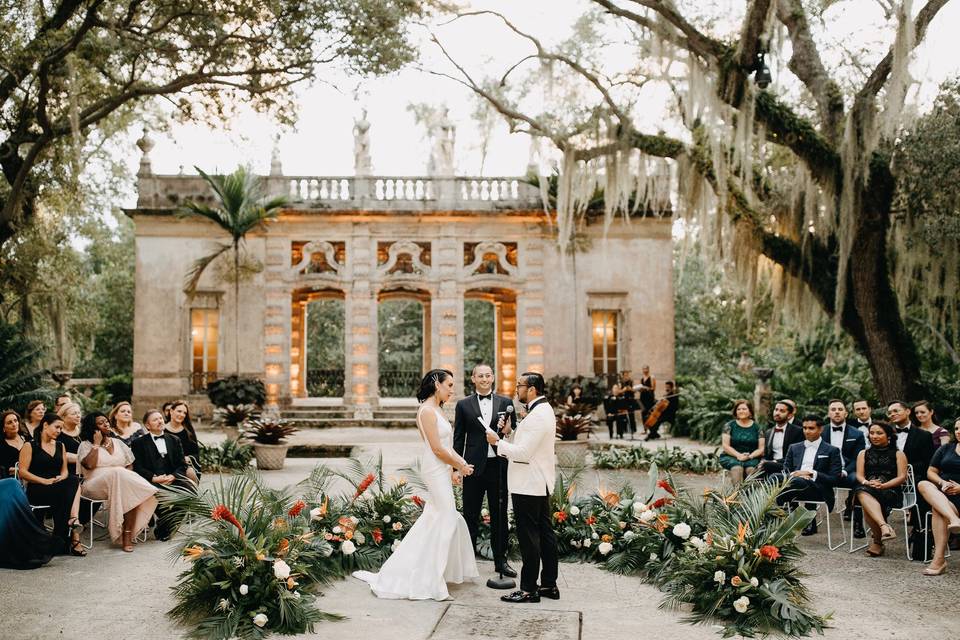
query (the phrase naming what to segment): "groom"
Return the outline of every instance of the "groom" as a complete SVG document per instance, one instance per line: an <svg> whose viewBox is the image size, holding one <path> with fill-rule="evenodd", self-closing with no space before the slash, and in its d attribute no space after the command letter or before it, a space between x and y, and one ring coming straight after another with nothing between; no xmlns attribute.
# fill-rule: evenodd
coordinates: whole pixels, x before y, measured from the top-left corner
<svg viewBox="0 0 960 640"><path fill-rule="evenodd" d="M455 409L454 432L454 450L474 467L474 474L463 478L463 516L467 523L472 543L475 551L483 499L485 494L489 505L491 533L491 549L494 556L495 570L509 577L516 577L516 571L507 563L505 551L507 547L507 461L497 456L496 449L488 444L485 438L485 428L495 428L498 416L503 415L512 403L511 398L493 393L495 377L491 366L481 362L474 367L471 378L477 392L458 401ZM516 416L510 413L508 428L516 426Z"/></svg>
<svg viewBox="0 0 960 640"><path fill-rule="evenodd" d="M550 507L550 497L555 479L555 455L556 419L553 409L544 396L545 383L542 375L533 371L522 374L516 386L518 399L527 405L527 413L510 441L500 438L495 431L486 430L488 444L497 446L497 454L508 459L508 483L511 491L518 538L523 563L520 578L520 590L502 597L502 601L514 603L540 602L541 597L559 599L560 595L556 583L558 572L558 554ZM505 433L511 433L504 419L498 424Z"/></svg>

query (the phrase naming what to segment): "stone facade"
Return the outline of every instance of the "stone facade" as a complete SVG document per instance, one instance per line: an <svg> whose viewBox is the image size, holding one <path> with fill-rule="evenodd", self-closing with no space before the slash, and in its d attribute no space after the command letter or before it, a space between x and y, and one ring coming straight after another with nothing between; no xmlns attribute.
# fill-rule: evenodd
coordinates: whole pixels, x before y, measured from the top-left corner
<svg viewBox="0 0 960 640"><path fill-rule="evenodd" d="M265 231L248 235L244 260L263 268L241 283L239 300L235 300L226 260L207 269L194 296L184 294L184 279L193 262L227 239L211 222L174 216L177 207L188 199L212 203L212 194L200 177L153 175L147 158L140 166L138 207L127 211L136 227L136 291L134 399L139 410L179 396L200 401L205 380L233 373L238 341L240 373L265 380L270 403L282 407L312 402L307 391L305 305L318 298L334 298L344 302L343 396L316 403L339 406L354 419L365 420L387 402L379 393L377 312L379 301L393 297L412 297L424 302L424 366L449 368L461 374L464 345L464 299L479 298L495 303L498 387L511 394L516 375L525 370L567 375L594 375L596 312L611 312L616 319L616 367L636 372L646 363L660 380L674 376L673 292L670 219L647 218L614 223L604 237L601 223L586 227L588 249L563 257L536 190L517 178L339 177L264 176L268 191L289 196L289 205ZM198 370L197 341L201 333L210 339L205 354L217 363L213 371ZM234 311L240 304L239 341L234 336Z"/></svg>

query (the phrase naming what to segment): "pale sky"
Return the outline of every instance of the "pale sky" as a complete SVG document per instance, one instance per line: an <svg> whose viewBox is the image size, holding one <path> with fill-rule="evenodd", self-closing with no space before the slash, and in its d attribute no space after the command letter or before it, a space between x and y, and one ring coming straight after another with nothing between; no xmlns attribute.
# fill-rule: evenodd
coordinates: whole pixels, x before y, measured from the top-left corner
<svg viewBox="0 0 960 640"><path fill-rule="evenodd" d="M300 116L294 131L281 129L267 119L247 110L225 130L211 130L201 125L175 126L170 134L152 133L156 145L151 155L155 173L193 172L193 164L209 171L231 170L239 164L249 164L260 173L268 172L274 135L280 133L280 155L285 175L353 175L353 123L364 106L368 111L373 169L375 175L419 175L425 172L429 151L422 127L417 126L407 106L413 102L448 106L452 120L457 124L456 158L458 174L478 174L480 167L480 134L471 114L476 102L462 85L411 68L389 76L361 82L349 78L333 79L340 89L323 84L299 89ZM435 29L454 57L482 76L484 71L496 75L531 50L528 45L490 18L476 18ZM939 14L911 65L912 76L925 80L920 102L927 103L938 82L960 72L960 49L955 28L960 22L960 3L949 3ZM477 0L468 4L473 8L498 10L548 44L564 39L588 3L578 0ZM876 0L848 0L827 11L831 41L850 46L874 40L879 11ZM529 159L530 140L523 134L510 135L499 119L485 164L485 175L522 175ZM431 44L426 43L422 65L450 71ZM135 173L140 153L132 146L129 162ZM745 3L733 2L732 16L738 15ZM828 66L838 63L829 51L824 57ZM359 101L353 97L359 87ZM416 30L422 38L426 31Z"/></svg>

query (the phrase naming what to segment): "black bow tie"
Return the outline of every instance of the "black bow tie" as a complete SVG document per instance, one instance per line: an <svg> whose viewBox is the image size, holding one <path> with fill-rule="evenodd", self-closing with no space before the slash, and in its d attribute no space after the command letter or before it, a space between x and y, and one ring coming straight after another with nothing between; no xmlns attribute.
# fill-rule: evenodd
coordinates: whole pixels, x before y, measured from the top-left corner
<svg viewBox="0 0 960 640"><path fill-rule="evenodd" d="M478 393L478 400L492 400L492 392L491 394L485 395L479 395Z"/></svg>
<svg viewBox="0 0 960 640"><path fill-rule="evenodd" d="M841 432L844 430L844 426L833 426L832 429L833 432Z"/></svg>
<svg viewBox="0 0 960 640"><path fill-rule="evenodd" d="M774 432L776 433L780 433L785 431L785 427L774 427Z"/></svg>
<svg viewBox="0 0 960 640"><path fill-rule="evenodd" d="M155 441L160 441L164 440L164 436L162 435L155 435L153 436L152 436Z"/></svg>
<svg viewBox="0 0 960 640"><path fill-rule="evenodd" d="M907 427L896 427L895 429L897 433L906 433L908 432L910 427L909 426Z"/></svg>

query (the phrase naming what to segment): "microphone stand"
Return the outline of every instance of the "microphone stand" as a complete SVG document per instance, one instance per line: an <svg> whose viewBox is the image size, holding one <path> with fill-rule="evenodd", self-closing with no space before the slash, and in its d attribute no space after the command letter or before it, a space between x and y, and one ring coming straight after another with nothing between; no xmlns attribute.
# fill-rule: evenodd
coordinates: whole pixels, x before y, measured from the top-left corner
<svg viewBox="0 0 960 640"><path fill-rule="evenodd" d="M497 489L498 511L501 515L501 523L496 523L498 530L498 548L494 552L494 562L499 557L503 559L499 571L499 578L489 578L485 586L492 589L507 590L516 588L516 582L511 578L504 578L503 568L506 563L506 539L508 535L508 523L507 502L504 490L505 485L501 471L501 458L498 454L496 459L497 467L497 476L496 483ZM507 416L506 412L502 412L501 416ZM491 517L491 526L494 524ZM490 533L493 534L493 526Z"/></svg>

